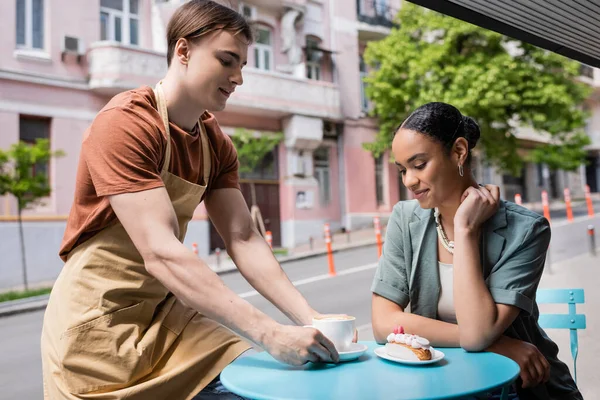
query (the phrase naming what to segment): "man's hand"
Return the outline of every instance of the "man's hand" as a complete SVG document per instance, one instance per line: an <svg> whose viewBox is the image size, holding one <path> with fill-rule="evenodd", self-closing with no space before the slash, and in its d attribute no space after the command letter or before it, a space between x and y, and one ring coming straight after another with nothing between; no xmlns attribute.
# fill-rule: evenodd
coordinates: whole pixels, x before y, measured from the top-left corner
<svg viewBox="0 0 600 400"><path fill-rule="evenodd" d="M301 327L285 325L279 325L266 339L263 344L265 348L275 359L288 364L296 366L302 365L308 362L332 362L337 363L339 360L339 355L333 343L318 330L310 327Z"/></svg>
<svg viewBox="0 0 600 400"><path fill-rule="evenodd" d="M499 340L487 349L488 350L505 356L517 362L521 370L520 375L522 382L522 387L527 388L534 387L540 384L548 381L550 372L550 365L535 345L524 341L510 338L502 335Z"/></svg>

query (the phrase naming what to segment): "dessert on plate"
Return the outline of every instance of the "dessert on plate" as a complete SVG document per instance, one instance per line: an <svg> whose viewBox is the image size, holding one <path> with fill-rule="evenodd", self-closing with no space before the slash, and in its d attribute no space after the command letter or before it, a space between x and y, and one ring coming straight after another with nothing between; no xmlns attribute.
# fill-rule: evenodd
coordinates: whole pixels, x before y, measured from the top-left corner
<svg viewBox="0 0 600 400"><path fill-rule="evenodd" d="M405 333L403 327L399 326L394 328L394 331L388 335L385 347L387 354L393 357L414 361L426 361L432 359L433 348L430 345L429 341L426 339L417 335L409 334Z"/></svg>

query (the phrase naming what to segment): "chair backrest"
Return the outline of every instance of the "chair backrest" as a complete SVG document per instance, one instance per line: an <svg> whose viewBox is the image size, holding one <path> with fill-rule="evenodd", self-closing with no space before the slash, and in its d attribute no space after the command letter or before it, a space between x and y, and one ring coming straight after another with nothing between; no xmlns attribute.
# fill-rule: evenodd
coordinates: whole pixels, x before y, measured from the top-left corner
<svg viewBox="0 0 600 400"><path fill-rule="evenodd" d="M569 304L569 314L540 314L538 322L543 328L552 329L586 329L586 319L585 315L576 313L576 304L584 304L584 289L539 289L536 294L536 302L539 304Z"/></svg>
<svg viewBox="0 0 600 400"><path fill-rule="evenodd" d="M570 341L571 349L574 365L574 377L576 381L576 362L578 351L578 346L577 329L586 329L586 317L582 314L577 314L576 309L576 304L583 304L585 300L583 289L538 289L536 296L536 302L539 304L568 304L569 314L539 314L538 324L545 329L570 329Z"/></svg>

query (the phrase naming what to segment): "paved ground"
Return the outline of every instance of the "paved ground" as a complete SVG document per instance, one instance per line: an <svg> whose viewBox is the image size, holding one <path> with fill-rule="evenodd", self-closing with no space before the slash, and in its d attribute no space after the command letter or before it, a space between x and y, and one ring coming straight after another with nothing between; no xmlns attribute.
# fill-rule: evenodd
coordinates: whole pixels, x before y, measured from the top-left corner
<svg viewBox="0 0 600 400"><path fill-rule="evenodd" d="M591 221L600 232L600 216L592 220L584 219L571 224L553 223L552 255L542 281L541 287L581 287L586 290L587 302L579 310L587 315L588 329L580 333L579 382L586 399L600 399L600 382L597 378L596 362L600 354L600 343L594 339L600 331L600 294L596 287L600 276L600 255L595 259L588 255L586 228ZM322 256L285 263L284 269L313 306L321 312L345 312L356 316L361 339L367 340L372 339L370 323L370 294L369 289L373 275L377 253L375 245L336 253L335 258L338 276L334 278L328 278L326 258ZM39 352L39 341L43 312L38 311L0 318L0 355L0 400L28 400L41 399L42 394L41 379L41 362ZM287 318L260 296L256 294L237 272L221 275L227 284L253 304L277 320L286 323ZM550 335L557 341L561 349L561 357L570 363L568 332L550 331ZM544 307L542 311L554 311L554 307Z"/></svg>

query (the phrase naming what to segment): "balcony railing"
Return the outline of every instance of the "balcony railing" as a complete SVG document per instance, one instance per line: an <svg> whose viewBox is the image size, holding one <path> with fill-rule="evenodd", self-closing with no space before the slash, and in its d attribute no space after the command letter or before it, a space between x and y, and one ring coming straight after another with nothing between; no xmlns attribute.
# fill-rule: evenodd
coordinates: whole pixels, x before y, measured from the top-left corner
<svg viewBox="0 0 600 400"><path fill-rule="evenodd" d="M358 20L371 25L383 26L389 28L396 26L394 20L398 10L396 10L389 6L386 0L357 0L357 4Z"/></svg>
<svg viewBox="0 0 600 400"><path fill-rule="evenodd" d="M296 114L312 117L335 119L342 118L340 96L340 92L338 86L332 83L294 77L289 75L275 72L267 72L247 67L244 71L244 84L236 89L235 93L231 97L228 103L227 110L240 112L244 114L257 115L268 115L281 117Z"/></svg>

